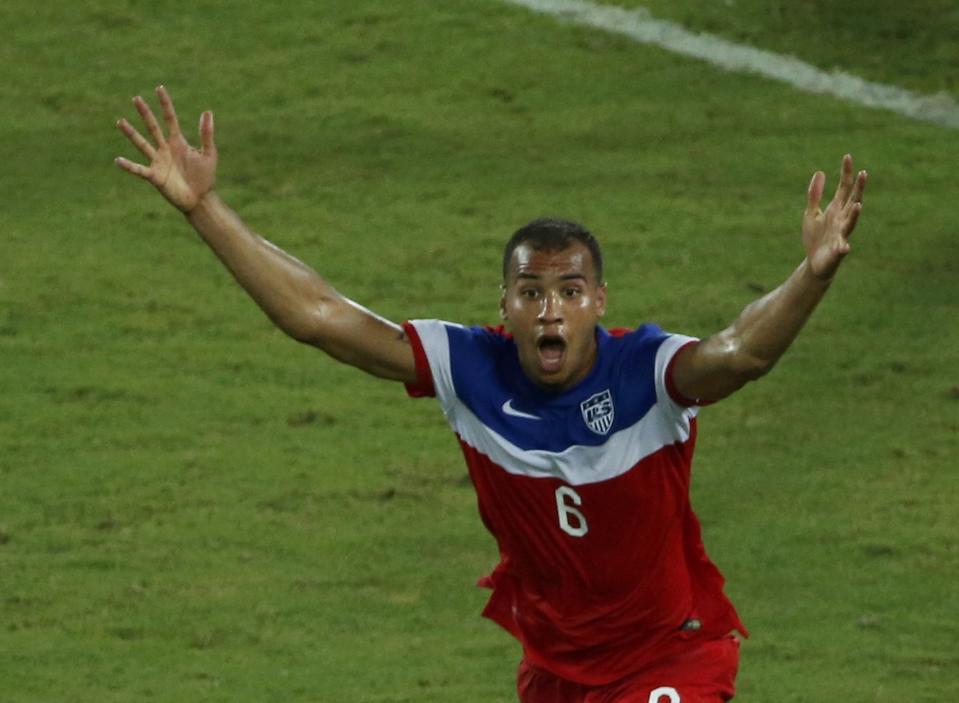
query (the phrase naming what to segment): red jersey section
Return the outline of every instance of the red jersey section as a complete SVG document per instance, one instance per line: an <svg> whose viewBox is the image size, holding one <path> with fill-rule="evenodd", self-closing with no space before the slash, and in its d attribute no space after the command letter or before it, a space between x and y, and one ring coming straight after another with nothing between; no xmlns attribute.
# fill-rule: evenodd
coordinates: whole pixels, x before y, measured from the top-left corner
<svg viewBox="0 0 959 703"><path fill-rule="evenodd" d="M555 497L565 486L558 480L518 476L507 473L467 445L460 442L477 492L482 519L499 544L502 560L494 573L479 583L495 590L483 614L500 624L522 642L527 660L564 678L591 685L606 684L686 646L690 639L718 637L743 626L722 590L723 578L705 556L698 522L688 503L689 476L688 463L695 440L668 446L615 479L575 487L575 532L586 531L580 536L569 535L560 526L565 502ZM693 616L704 623L698 632L680 632L681 624Z"/></svg>

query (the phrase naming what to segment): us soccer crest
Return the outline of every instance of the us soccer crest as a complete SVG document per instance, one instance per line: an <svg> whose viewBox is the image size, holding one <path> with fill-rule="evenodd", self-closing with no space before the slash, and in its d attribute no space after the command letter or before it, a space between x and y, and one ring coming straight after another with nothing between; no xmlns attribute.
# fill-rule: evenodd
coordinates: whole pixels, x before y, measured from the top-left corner
<svg viewBox="0 0 959 703"><path fill-rule="evenodd" d="M581 403L581 409L584 421L591 431L601 435L607 435L614 422L614 406L610 391L607 389L590 397Z"/></svg>

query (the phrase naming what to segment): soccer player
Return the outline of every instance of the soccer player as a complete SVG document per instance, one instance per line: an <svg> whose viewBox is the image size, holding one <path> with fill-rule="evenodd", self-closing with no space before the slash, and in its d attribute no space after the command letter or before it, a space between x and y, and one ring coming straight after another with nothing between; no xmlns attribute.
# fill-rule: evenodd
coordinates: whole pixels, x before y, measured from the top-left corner
<svg viewBox="0 0 959 703"><path fill-rule="evenodd" d="M594 237L577 223L539 219L518 230L505 247L500 311L504 328L468 328L431 319L396 325L344 297L314 271L251 231L214 191L217 161L212 113L204 111L200 120L200 149L191 148L182 134L169 93L157 88L167 135L141 96L133 100L151 139L144 138L125 118L117 126L150 162L145 166L118 157L117 166L148 181L185 216L257 304L288 335L375 376L404 383L411 396L435 396L459 440L477 493L481 518L498 543L501 562L481 583L493 590L484 614L513 634L524 646L517 687L522 703L712 703L733 698L740 634L747 634L723 588L723 578L704 552L699 525L688 500L698 407L721 399L768 372L794 339L827 290L845 255L862 206L866 172L854 174L851 156L843 157L839 187L824 212L820 208L826 175L816 172L809 185L801 233L806 257L783 285L746 307L729 327L701 341L644 325L632 330L606 330L598 324L608 304L601 251Z"/></svg>

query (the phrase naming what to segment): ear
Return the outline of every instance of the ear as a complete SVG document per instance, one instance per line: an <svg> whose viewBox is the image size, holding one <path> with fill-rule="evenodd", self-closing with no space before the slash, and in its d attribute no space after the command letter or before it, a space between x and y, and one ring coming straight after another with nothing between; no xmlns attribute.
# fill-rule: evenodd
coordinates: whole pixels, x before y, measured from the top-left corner
<svg viewBox="0 0 959 703"><path fill-rule="evenodd" d="M501 285L501 295L499 303L499 310L501 319L505 321L508 317L506 305L506 290L505 285Z"/></svg>
<svg viewBox="0 0 959 703"><path fill-rule="evenodd" d="M607 290L607 285L605 282L597 288L596 299L596 308L598 316L600 317L604 316L606 310Z"/></svg>

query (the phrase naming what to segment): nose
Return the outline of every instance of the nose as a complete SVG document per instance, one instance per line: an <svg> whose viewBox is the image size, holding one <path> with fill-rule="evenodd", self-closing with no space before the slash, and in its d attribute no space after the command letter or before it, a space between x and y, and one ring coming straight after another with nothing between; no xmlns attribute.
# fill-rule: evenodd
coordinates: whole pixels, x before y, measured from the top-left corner
<svg viewBox="0 0 959 703"><path fill-rule="evenodd" d="M543 296L541 300L541 304L538 316L540 322L545 323L553 323L562 321L562 310L561 301L557 293L552 292Z"/></svg>

